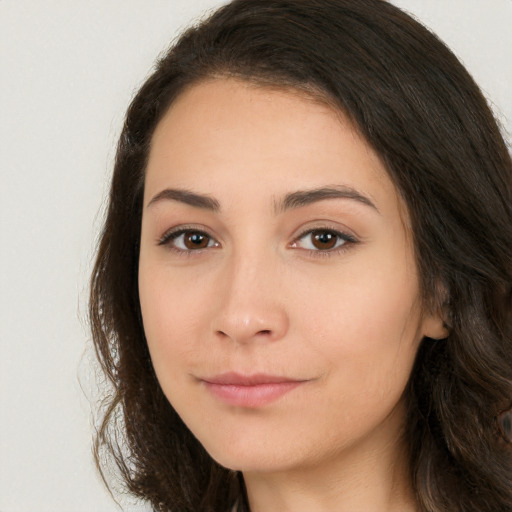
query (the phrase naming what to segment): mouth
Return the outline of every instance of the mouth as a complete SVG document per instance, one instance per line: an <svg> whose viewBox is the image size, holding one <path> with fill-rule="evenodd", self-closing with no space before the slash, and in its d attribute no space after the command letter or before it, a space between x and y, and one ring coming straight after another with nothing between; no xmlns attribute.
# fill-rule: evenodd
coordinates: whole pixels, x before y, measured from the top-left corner
<svg viewBox="0 0 512 512"><path fill-rule="evenodd" d="M231 372L219 375L209 378L204 378L200 379L208 391L217 399L224 403L234 406L250 408L258 408L276 401L292 390L309 381L306 380L292 379L287 377L262 374L244 375Z"/></svg>

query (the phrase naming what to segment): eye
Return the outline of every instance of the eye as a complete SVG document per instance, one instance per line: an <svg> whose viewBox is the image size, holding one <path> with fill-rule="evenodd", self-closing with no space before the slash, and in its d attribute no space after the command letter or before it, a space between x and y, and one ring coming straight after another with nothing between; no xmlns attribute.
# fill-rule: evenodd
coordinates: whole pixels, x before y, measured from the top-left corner
<svg viewBox="0 0 512 512"><path fill-rule="evenodd" d="M353 236L330 229L314 229L302 234L291 246L313 251L331 251L340 248L348 243L356 243L357 241Z"/></svg>
<svg viewBox="0 0 512 512"><path fill-rule="evenodd" d="M219 243L213 238L203 231L191 229L178 229L180 230L168 232L158 241L158 245L167 245L176 250L189 252L214 247L218 247Z"/></svg>

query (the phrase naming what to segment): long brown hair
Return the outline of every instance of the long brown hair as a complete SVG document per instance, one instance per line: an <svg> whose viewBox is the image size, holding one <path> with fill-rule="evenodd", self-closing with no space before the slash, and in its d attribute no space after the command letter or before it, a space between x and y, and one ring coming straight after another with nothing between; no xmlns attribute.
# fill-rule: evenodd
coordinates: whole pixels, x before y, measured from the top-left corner
<svg viewBox="0 0 512 512"><path fill-rule="evenodd" d="M130 105L119 142L108 208L91 282L90 317L97 356L113 387L94 443L98 464L106 476L105 457L113 463L130 493L148 500L157 511L229 511L235 502L248 511L242 477L212 460L181 420L163 394L153 370L142 326L137 284L138 255L145 167L154 129L171 104L184 89L205 78L233 76L256 83L307 91L324 99L347 115L379 155L407 205L412 223L421 288L427 307L444 309L451 334L445 341L423 340L409 384L407 438L410 449L410 472L420 510L425 511L512 512L512 456L510 448L498 434L495 417L512 403L512 161L490 109L473 79L446 46L424 27L397 8L381 0L234 0L197 26L187 30L161 60Z"/></svg>

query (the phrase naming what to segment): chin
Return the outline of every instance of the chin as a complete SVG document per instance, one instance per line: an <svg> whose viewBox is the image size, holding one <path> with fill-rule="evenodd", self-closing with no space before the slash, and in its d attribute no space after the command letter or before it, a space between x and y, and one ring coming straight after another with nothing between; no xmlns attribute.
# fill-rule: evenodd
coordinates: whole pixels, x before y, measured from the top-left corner
<svg viewBox="0 0 512 512"><path fill-rule="evenodd" d="M212 457L218 464L227 469L244 473L253 473L268 474L288 471L296 467L294 464L287 464L281 461L273 459L268 459L260 453L253 457L240 457L236 456L230 457L229 455L216 458Z"/></svg>
<svg viewBox="0 0 512 512"><path fill-rule="evenodd" d="M296 450L294 455L276 449L276 446L266 446L261 443L247 440L247 443L239 442L229 443L229 447L225 445L221 446L217 445L213 447L207 444L203 445L209 454L217 463L226 468L234 471L249 472L277 472L289 469L299 463L297 460Z"/></svg>

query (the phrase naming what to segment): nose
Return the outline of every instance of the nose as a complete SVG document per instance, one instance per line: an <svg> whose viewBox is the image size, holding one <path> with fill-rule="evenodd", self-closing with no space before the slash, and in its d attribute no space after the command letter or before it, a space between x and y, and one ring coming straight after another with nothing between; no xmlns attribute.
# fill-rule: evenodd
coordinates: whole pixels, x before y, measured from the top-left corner
<svg viewBox="0 0 512 512"><path fill-rule="evenodd" d="M239 344L244 344L256 341L276 341L282 339L287 333L289 326L289 320L283 293L278 280L279 269L270 263L269 258L259 257L246 258L240 257L227 263L223 273L219 278L222 282L218 289L216 313L213 323L214 334L219 338L229 339Z"/></svg>

